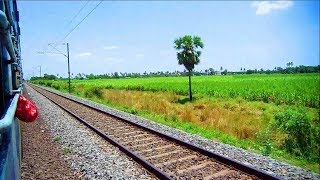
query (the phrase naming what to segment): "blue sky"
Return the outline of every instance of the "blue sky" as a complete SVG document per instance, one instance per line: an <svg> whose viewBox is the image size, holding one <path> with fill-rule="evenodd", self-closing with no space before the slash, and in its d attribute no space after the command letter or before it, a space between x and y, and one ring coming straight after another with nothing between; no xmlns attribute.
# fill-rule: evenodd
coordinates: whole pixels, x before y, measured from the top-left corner
<svg viewBox="0 0 320 180"><path fill-rule="evenodd" d="M152 2L140 1L104 1L84 22L62 42L70 42L70 53L71 71L74 75L78 73L91 73L98 74L116 72L139 72L184 70L184 66L177 65L176 52L173 47L173 41L178 37L186 35L197 35L201 37L205 45L200 63L194 70L203 70L211 67L218 70L221 66L229 70L238 70L242 67L249 69L259 68L272 69L276 66L285 67L286 63L291 61L296 65L319 65L319 1L290 1L274 2L230 1L226 2L218 1L179 1L175 2L165 1ZM55 54L38 54L39 51L55 52L46 44L60 41L99 1L90 1L83 10L72 23L68 25L72 18L86 2L82 1L18 1L18 8L20 12L21 41L22 49L23 66L26 77L39 74L38 66L42 65L42 73L55 74L66 77L67 73L67 61L64 56ZM62 51L66 51L66 46L56 46Z"/></svg>

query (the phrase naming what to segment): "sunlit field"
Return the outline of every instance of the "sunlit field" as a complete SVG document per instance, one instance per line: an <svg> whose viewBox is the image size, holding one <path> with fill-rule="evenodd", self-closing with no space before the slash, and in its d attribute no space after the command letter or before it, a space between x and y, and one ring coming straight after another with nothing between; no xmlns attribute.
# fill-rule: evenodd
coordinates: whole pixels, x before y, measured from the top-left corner
<svg viewBox="0 0 320 180"><path fill-rule="evenodd" d="M319 74L281 74L271 75L264 74L260 75L246 75L224 76L194 76L192 79L192 88L194 93L201 96L221 98L235 98L239 97L249 101L273 102L277 104L300 105L310 107L319 107L319 100L320 78ZM82 85L85 86L106 88L111 89L113 88L120 89L146 91L170 91L180 95L188 95L188 88L187 77L158 77L156 78L139 78L117 79L80 80L73 80L72 82L73 86L77 87ZM54 85L66 88L67 83L62 81L52 82L52 85Z"/></svg>
<svg viewBox="0 0 320 180"><path fill-rule="evenodd" d="M72 93L134 114L146 117L155 121L206 137L271 156L282 159L297 165L317 171L317 163L319 159L318 151L320 146L319 137L320 133L319 111L320 79L319 74L276 74L272 75L263 74L259 75L197 76L192 77L192 87L195 98L193 102L188 102L188 81L187 77L130 78L124 79L72 80ZM38 80L33 82L62 91L67 91L67 80ZM305 140L298 139L302 136Z"/></svg>

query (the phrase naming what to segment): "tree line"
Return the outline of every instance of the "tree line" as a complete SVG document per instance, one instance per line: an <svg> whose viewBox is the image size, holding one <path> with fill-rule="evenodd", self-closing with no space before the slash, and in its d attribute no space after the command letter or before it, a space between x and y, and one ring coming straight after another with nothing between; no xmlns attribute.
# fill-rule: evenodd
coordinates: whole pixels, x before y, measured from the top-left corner
<svg viewBox="0 0 320 180"><path fill-rule="evenodd" d="M305 66L301 65L299 66L293 67L293 62L286 63L287 68L277 67L271 70L269 69L265 70L261 68L260 70L256 69L248 69L241 67L239 71L229 71L220 66L220 71L217 71L212 68L207 69L203 71L195 71L194 66L200 63L200 57L202 53L201 50L205 47L200 37L198 36L185 35L174 40L174 47L177 52L177 59L179 65L184 65L185 69L183 72L177 71L171 72L167 71L163 72L164 71L138 73L126 73L119 72L109 73L97 75L91 74L87 75L83 73L79 73L72 78L75 79L100 79L123 78L129 78L152 77L167 77L184 76L188 76L189 80L189 98L191 102L192 100L191 76L216 75L241 74L265 74L280 73L284 74L305 73L320 73L320 65L316 66ZM44 79L53 80L58 78L58 76L45 74L43 77L32 77L31 80L37 80Z"/></svg>
<svg viewBox="0 0 320 180"><path fill-rule="evenodd" d="M214 70L213 68L209 68L204 70L197 71L193 71L193 76L220 75L244 74L272 74L276 73L281 74L287 74L310 73L320 73L320 65L316 66L307 66L301 65L294 67L288 67L284 68L280 67L276 67L272 70L268 69L248 69L242 68L238 71L229 71L222 67L218 70ZM74 76L72 73L73 79L102 79L131 78L154 77L173 77L188 76L188 71L184 70L185 71L175 71L171 72L167 71L158 71L152 72L136 73L118 72L101 74L99 75L79 73ZM58 75L54 75L44 74L44 77L31 77L31 80L37 80L44 79L49 80L60 79L64 79Z"/></svg>

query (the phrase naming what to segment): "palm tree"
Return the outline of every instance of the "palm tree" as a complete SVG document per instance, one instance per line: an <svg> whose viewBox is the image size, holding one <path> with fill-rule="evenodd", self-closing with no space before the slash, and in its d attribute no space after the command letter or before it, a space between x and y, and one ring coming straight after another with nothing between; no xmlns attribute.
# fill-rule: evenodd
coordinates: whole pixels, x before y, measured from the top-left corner
<svg viewBox="0 0 320 180"><path fill-rule="evenodd" d="M293 62L290 62L286 63L287 67L292 67L293 66Z"/></svg>
<svg viewBox="0 0 320 180"><path fill-rule="evenodd" d="M178 50L177 54L178 64L182 66L182 63L189 72L189 93L190 101L192 101L191 78L193 68L194 70L194 65L197 65L200 61L199 56L200 58L201 52L202 51L198 51L198 48L202 48L204 47L203 42L202 42L200 37L196 36L192 36L188 35L179 38L174 41L175 46L173 47Z"/></svg>

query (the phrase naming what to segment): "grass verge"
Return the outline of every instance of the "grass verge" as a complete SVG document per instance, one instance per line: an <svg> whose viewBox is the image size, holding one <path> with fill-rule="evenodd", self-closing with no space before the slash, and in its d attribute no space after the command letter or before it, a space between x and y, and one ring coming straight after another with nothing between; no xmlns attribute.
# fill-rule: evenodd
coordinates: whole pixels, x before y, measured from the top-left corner
<svg viewBox="0 0 320 180"><path fill-rule="evenodd" d="M179 129L192 134L196 134L205 138L211 139L261 154L266 154L276 159L320 173L319 165L320 164L307 158L295 156L276 146L265 145L256 138L257 133L263 132L275 113L289 106L278 106L271 103L251 102L247 102L241 99L220 99L214 98L210 99L199 97L197 101L190 103L183 101L184 97L172 95L165 95L160 93L159 98L154 92L149 96L148 92L142 92L134 91L114 90L110 89L106 90L92 89L88 92L84 89L76 89L74 95L82 97L117 109L149 119L159 123ZM232 127L240 127L241 124L255 123L254 127L259 127L253 131L244 134L234 128L229 129L228 120L240 123ZM204 110L220 109L218 114L207 114L206 117L210 117L216 115L229 118L223 118L222 123L226 126L215 126L220 123L221 118L206 121L208 120L201 121L201 115ZM317 117L317 110L313 109L308 109L312 116ZM274 137L280 136L277 140L282 141L281 134L273 134ZM179 114L179 110L187 108L187 110ZM251 118L251 120L239 119L239 117ZM143 105L147 105L145 108ZM191 114L195 112L197 114ZM167 102L162 100L170 101Z"/></svg>

